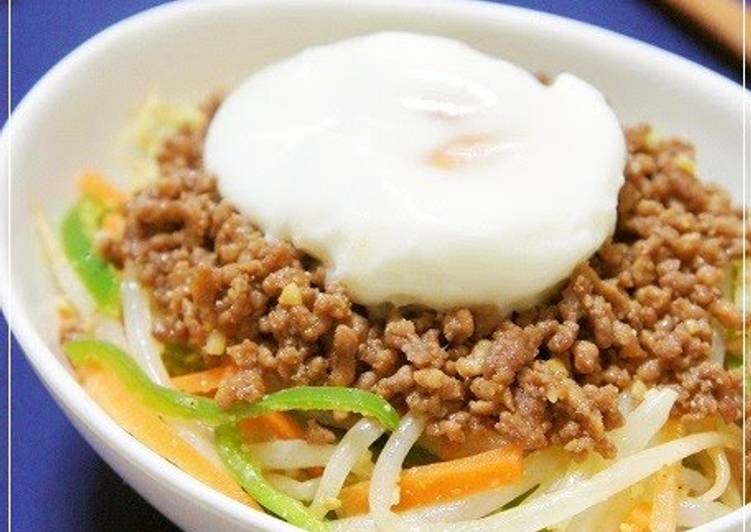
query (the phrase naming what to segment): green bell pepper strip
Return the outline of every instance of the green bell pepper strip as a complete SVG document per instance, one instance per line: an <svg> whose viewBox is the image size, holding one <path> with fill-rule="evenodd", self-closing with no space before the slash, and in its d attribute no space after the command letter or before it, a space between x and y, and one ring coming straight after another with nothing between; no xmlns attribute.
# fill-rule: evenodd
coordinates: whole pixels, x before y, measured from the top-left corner
<svg viewBox="0 0 751 532"><path fill-rule="evenodd" d="M62 246L65 254L82 282L94 300L99 310L103 313L116 318L119 317L121 308L120 302L119 281L115 268L104 260L97 252L94 241L106 208L100 202L88 197L84 197L66 214L62 222Z"/></svg>
<svg viewBox="0 0 751 532"><path fill-rule="evenodd" d="M301 386L282 390L266 396L257 402L230 409L230 411L249 412L254 416L276 411L301 410L324 410L352 412L373 418L389 430L395 430L399 423L399 417L395 409L386 401L373 393L353 388Z"/></svg>
<svg viewBox="0 0 751 532"><path fill-rule="evenodd" d="M398 426L399 420L398 414L390 404L375 394L361 390L339 387L302 387L286 389L266 396L255 403L240 403L228 409L221 409L213 400L157 385L148 378L129 355L114 345L96 340L77 340L65 344L63 349L74 366L80 366L89 363L101 364L115 372L123 381L145 404L161 414L170 417L198 420L211 425L230 423L276 411L301 410L332 410L352 412L371 417L393 431Z"/></svg>
<svg viewBox="0 0 751 532"><path fill-rule="evenodd" d="M244 450L242 437L236 425L228 424L217 427L215 431L215 445L221 460L245 491L266 509L288 522L294 525L310 531L321 532L329 530L328 526L299 501L277 490L265 479L259 466L254 462L252 457Z"/></svg>

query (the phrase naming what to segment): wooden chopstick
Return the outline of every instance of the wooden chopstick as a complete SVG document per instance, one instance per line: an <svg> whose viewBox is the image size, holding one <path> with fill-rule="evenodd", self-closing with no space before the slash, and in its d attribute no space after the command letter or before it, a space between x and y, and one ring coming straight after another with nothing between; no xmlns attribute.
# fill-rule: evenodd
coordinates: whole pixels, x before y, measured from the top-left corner
<svg viewBox="0 0 751 532"><path fill-rule="evenodd" d="M738 58L742 57L743 51L743 0L659 0L659 2L683 15L711 36L714 40L730 51ZM751 13L747 13L745 28L746 37L746 54L747 62L751 61Z"/></svg>

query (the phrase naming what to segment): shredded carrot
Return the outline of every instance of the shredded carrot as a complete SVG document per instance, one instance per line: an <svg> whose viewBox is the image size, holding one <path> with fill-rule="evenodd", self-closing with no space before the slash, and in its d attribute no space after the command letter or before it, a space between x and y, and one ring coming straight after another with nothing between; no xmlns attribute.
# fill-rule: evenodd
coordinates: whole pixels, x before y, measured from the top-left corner
<svg viewBox="0 0 751 532"><path fill-rule="evenodd" d="M290 416L281 412L275 412L264 415L258 419L263 424L278 437L282 439L300 439L304 437L304 432L297 422Z"/></svg>
<svg viewBox="0 0 751 532"><path fill-rule="evenodd" d="M300 439L304 438L304 432L297 422L290 416L282 412L272 412L259 417L246 419L240 422L241 429L246 440L251 441L259 441L259 435L263 438L266 434L281 439Z"/></svg>
<svg viewBox="0 0 751 532"><path fill-rule="evenodd" d="M187 473L225 495L255 508L260 508L257 504L235 481L227 472L211 463L177 434L175 430L151 410L133 398L132 394L114 373L102 369L85 368L79 375L87 392L118 424L142 443Z"/></svg>
<svg viewBox="0 0 751 532"><path fill-rule="evenodd" d="M238 372L238 367L232 364L215 367L210 369L188 374L175 377L172 380L173 385L179 390L189 393L200 394L213 394L220 385L228 378Z"/></svg>
<svg viewBox="0 0 751 532"><path fill-rule="evenodd" d="M516 481L522 473L522 452L517 446L508 446L469 457L407 469L403 471L400 480L400 500L394 509L402 510L454 499ZM340 493L341 506L336 512L342 517L366 513L369 509L368 501L369 481L364 481L344 488Z"/></svg>
<svg viewBox="0 0 751 532"><path fill-rule="evenodd" d="M79 190L82 195L93 197L110 207L116 207L124 203L126 197L124 193L119 190L109 182L106 179L101 173L93 171L88 171L81 174L78 179Z"/></svg>

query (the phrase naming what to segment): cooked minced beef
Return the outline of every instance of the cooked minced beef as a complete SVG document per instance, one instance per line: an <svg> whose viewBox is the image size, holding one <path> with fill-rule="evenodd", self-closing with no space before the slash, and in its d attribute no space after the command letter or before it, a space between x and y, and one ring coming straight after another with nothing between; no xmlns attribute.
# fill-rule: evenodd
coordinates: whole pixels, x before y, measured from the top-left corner
<svg viewBox="0 0 751 532"><path fill-rule="evenodd" d="M125 206L126 230L121 240L105 242L106 255L119 266L130 260L139 266L141 282L152 291L156 312L155 336L162 341L186 344L214 353L205 357L215 365L229 358L242 369L219 388L216 398L222 405L255 399L272 390L302 384L354 386L378 393L399 408L425 413L430 419L427 433L461 443L471 431L491 428L529 450L557 443L576 453L592 449L610 458L615 450L605 433L623 422L617 406L618 392L662 384L675 387L681 394L672 414L693 420L715 415L731 423L741 419L740 378L708 360L716 326L737 330L742 325L739 313L722 296L726 266L742 252L742 219L726 194L714 186L699 182L692 173L693 148L680 141L649 142L647 126L636 126L627 131L629 153L625 183L621 191L616 234L588 262L580 265L550 302L504 317L490 307L460 308L440 312L424 308L362 307L351 301L343 287L327 281L322 266L287 242L272 243L217 192L215 180L201 168L202 134L187 131L168 141L159 157L163 177L136 194ZM321 442L327 439L325 429L312 424L310 430Z"/></svg>

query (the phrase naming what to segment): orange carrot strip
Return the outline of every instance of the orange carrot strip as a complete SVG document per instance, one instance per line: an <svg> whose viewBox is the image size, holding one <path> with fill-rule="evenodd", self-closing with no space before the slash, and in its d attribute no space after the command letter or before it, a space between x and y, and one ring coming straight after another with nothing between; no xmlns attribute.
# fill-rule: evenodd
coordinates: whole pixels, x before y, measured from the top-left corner
<svg viewBox="0 0 751 532"><path fill-rule="evenodd" d="M240 427L244 437L248 442L262 441L271 437L275 437L281 439L300 439L304 438L304 431L292 417L282 412L273 412L258 417L245 419L240 422Z"/></svg>
<svg viewBox="0 0 751 532"><path fill-rule="evenodd" d="M516 481L522 473L522 452L517 446L507 446L469 457L407 469L403 471L400 480L400 500L395 509L399 511L454 499ZM370 484L368 480L344 488L340 493L341 507L336 511L340 517L350 516L365 513L369 510L368 495Z"/></svg>
<svg viewBox="0 0 751 532"><path fill-rule="evenodd" d="M94 197L109 207L116 207L124 203L126 197L124 193L119 190L105 179L101 173L93 171L88 171L81 174L78 179L79 189L82 195Z"/></svg>
<svg viewBox="0 0 751 532"><path fill-rule="evenodd" d="M175 388L184 392L198 394L213 394L222 382L239 371L238 367L234 365L225 365L216 367L206 370L179 376L172 378L172 382Z"/></svg>
<svg viewBox="0 0 751 532"><path fill-rule="evenodd" d="M104 370L87 370L79 373L85 388L91 397L124 429L145 445L187 473L209 486L231 498L255 508L260 508L256 502L242 489L228 473L212 464L177 434L175 430L161 419L158 415L138 401L114 373Z"/></svg>
<svg viewBox="0 0 751 532"><path fill-rule="evenodd" d="M259 419L264 426L271 431L278 437L282 439L302 439L304 436L304 432L297 422L290 416L281 412L273 412L260 417Z"/></svg>

